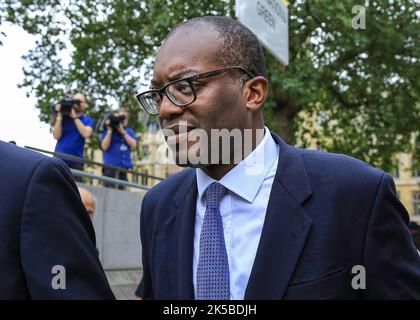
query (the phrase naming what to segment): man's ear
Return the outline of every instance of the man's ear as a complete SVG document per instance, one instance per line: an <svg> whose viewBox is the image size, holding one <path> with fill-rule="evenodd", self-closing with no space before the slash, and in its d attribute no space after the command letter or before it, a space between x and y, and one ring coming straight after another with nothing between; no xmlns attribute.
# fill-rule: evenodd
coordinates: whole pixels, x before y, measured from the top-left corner
<svg viewBox="0 0 420 320"><path fill-rule="evenodd" d="M268 87L269 87L267 79L261 76L258 76L246 82L243 89L243 97L244 97L247 109L254 112L260 110L264 103L268 94Z"/></svg>

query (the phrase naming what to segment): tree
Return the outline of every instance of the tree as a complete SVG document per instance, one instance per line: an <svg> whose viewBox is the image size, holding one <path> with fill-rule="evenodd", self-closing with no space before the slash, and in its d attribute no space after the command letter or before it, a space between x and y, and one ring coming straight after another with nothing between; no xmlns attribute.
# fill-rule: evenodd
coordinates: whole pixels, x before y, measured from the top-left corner
<svg viewBox="0 0 420 320"><path fill-rule="evenodd" d="M420 92L419 57L419 34L415 28L420 16L415 0L384 1L366 2L366 29L352 29L352 4L316 0L308 1L290 1L289 9L290 65L284 68L270 54L266 54L270 84L270 98L265 105L265 116L268 126L282 135L286 141L306 145L309 139L317 139L319 147L331 151L349 154L389 170L392 166L392 158L397 152L410 151L410 136L419 130L420 114L419 96ZM0 8L3 18L21 26L30 33L40 35L36 48L28 53L25 58L31 64L25 71L25 80L22 85L38 96L42 121L48 121L50 103L67 92L80 88L87 94L92 105L91 114L95 119L105 110L112 99L126 106L133 112L140 109L133 95L138 91L140 83L147 83L155 53L162 39L175 24L192 17L209 14L234 16L234 1L205 0L201 1L151 0L147 1L73 0L62 1L50 0L23 1L7 0ZM62 65L60 55L66 45L67 38L73 49L71 63L67 66ZM131 125L139 129L139 122L133 117Z"/></svg>

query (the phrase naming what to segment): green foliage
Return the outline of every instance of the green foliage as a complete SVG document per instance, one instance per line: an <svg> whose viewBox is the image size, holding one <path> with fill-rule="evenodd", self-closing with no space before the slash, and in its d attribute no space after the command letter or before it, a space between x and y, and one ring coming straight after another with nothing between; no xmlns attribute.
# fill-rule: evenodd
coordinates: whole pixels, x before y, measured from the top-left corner
<svg viewBox="0 0 420 320"><path fill-rule="evenodd" d="M267 125L290 142L306 145L309 139L316 138L319 147L329 151L342 152L362 159L388 170L392 167L392 158L396 153L411 150L410 139L413 133L419 131L420 115L419 96L420 92L419 51L420 35L418 31L419 9L415 0L366 1L366 29L352 29L352 3L348 1L341 2L317 0L307 1L290 1L289 16L290 65L284 68L270 54L266 54L270 85L270 97L265 106L265 117ZM25 70L25 80L22 86L30 90L38 97L42 121L48 121L50 103L69 93L80 90L86 94L91 106L88 113L96 119L114 100L116 105L128 107L133 115L142 112L134 97L142 82L146 86L153 63L153 57L163 38L172 27L183 20L201 15L213 14L234 16L234 1L203 0L199 1L155 0L144 1L78 0L55 1L51 0L16 1L8 0L0 6L0 23L5 20L18 24L31 34L39 35L37 46L24 57L30 64ZM71 62L63 66L61 54L68 44L72 50ZM137 130L142 129L135 115L129 124ZM420 151L415 147L415 155L419 156ZM318 126L312 125L315 118Z"/></svg>

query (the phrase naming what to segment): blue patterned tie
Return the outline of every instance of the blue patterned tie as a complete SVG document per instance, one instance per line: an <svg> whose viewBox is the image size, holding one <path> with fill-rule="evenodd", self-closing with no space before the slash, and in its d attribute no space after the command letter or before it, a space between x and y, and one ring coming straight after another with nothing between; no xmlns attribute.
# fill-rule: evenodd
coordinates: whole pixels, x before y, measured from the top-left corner
<svg viewBox="0 0 420 320"><path fill-rule="evenodd" d="M222 199L226 192L226 188L217 182L213 182L207 189L206 209L200 237L200 248L198 265L197 270L197 300L229 300L230 296L230 289L229 266L224 237L223 227L223 223L219 208Z"/></svg>

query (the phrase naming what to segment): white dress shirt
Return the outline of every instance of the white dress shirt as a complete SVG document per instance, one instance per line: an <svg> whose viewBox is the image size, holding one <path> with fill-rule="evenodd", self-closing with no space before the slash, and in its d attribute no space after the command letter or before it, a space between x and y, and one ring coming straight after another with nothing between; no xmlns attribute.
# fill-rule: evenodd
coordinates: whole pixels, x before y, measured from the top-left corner
<svg viewBox="0 0 420 320"><path fill-rule="evenodd" d="M220 204L220 210L223 222L225 242L229 264L230 278L230 300L243 300L249 279L260 239L272 186L276 172L279 154L278 146L273 139L267 127L265 127L264 137L258 145L249 155L217 182L227 188L227 192ZM196 169L197 183L198 190L196 208L196 215L194 235L193 276L193 281L195 297L197 296L196 276L199 256L199 247L200 237L206 206L205 192L208 186L215 181L200 169ZM255 164L251 166L248 161L256 158L260 166L260 170L255 170Z"/></svg>

